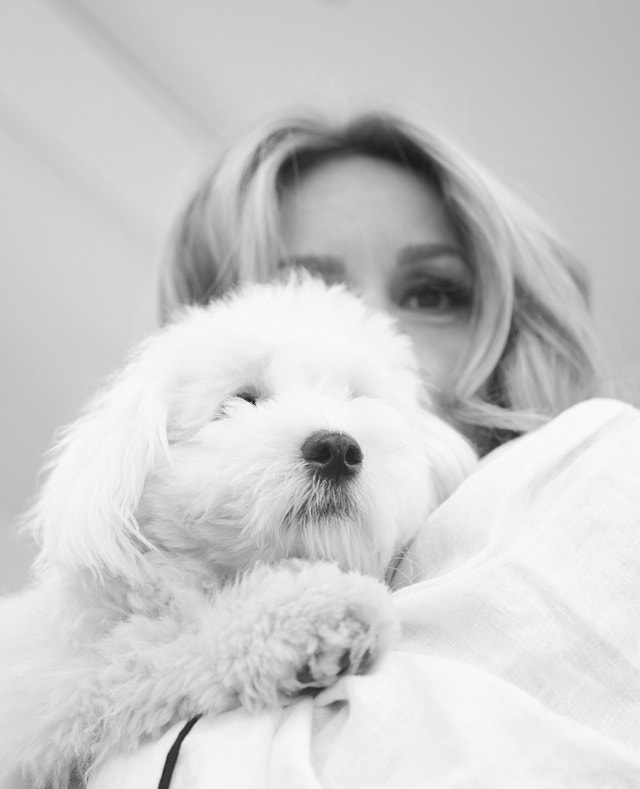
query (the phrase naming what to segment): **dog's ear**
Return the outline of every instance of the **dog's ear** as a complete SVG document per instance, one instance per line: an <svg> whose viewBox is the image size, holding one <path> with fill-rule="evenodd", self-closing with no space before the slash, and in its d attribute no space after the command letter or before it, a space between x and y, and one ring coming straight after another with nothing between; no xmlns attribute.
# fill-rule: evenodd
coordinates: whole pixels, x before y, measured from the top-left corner
<svg viewBox="0 0 640 789"><path fill-rule="evenodd" d="M421 416L425 433L433 476L435 500L434 509L444 502L478 466L478 457L471 445L458 431L434 414L424 411ZM393 590L425 580L425 569L430 565L431 547L429 543L432 533L427 521L406 547L393 566L388 569L387 581Z"/></svg>
<svg viewBox="0 0 640 789"><path fill-rule="evenodd" d="M136 520L136 511L147 476L159 457L168 451L166 423L167 401L161 364L151 365L142 351L91 404L84 415L64 431L51 452L47 466L48 476L38 500L27 517L27 524L34 532L41 545L39 564L44 567L60 564L88 569L98 576L113 573L128 576L137 573L145 542Z"/></svg>
<svg viewBox="0 0 640 789"><path fill-rule="evenodd" d="M454 491L475 469L478 463L478 457L471 445L459 432L440 418L425 412L423 416L424 423L428 437L428 446L438 490L439 504L448 498Z"/></svg>

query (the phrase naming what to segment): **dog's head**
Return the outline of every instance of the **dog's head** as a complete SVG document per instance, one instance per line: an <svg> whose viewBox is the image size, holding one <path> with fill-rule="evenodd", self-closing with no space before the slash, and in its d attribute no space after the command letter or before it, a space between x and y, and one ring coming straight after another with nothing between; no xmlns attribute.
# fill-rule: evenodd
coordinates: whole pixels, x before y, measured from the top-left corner
<svg viewBox="0 0 640 789"><path fill-rule="evenodd" d="M209 307L189 309L182 320L147 341L124 371L63 438L35 514L43 545L41 559L88 568L97 573L131 574L140 563L162 554L199 575L234 575L257 561L273 562L288 557L329 560L382 578L395 554L410 541L430 513L461 481L475 462L473 453L463 438L430 411L409 340L395 331L391 319L370 311L344 288L308 281L253 286Z"/></svg>

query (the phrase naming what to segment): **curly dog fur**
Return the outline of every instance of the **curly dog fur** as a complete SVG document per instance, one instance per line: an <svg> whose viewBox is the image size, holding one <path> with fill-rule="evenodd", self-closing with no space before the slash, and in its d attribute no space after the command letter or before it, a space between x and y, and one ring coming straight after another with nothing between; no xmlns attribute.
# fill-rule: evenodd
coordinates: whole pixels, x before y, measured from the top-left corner
<svg viewBox="0 0 640 789"><path fill-rule="evenodd" d="M396 332L391 319L370 311L344 288L297 280L284 284L252 286L205 308L189 308L179 321L147 340L54 448L45 485L28 518L41 546L29 590L2 603L0 617L4 643L0 665L0 780L19 770L37 787L67 787L118 749L133 749L144 739L157 737L178 720L243 705L251 709L285 703L305 689L329 687L345 672L365 672L392 643L397 626L387 585L395 560L435 508L473 467L474 456L466 441L432 412L408 339Z"/></svg>

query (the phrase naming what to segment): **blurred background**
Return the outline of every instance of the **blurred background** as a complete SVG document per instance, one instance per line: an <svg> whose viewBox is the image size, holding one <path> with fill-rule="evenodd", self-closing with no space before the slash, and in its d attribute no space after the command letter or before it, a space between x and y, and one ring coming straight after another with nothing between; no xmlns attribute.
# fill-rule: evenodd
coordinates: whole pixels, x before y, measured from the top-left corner
<svg viewBox="0 0 640 789"><path fill-rule="evenodd" d="M34 495L41 458L58 426L73 419L91 392L119 365L127 348L154 327L157 262L170 217L204 151L214 150L268 114L299 104L343 109L374 105L402 111L418 123L434 123L515 188L559 231L587 264L594 282L595 308L614 377L633 394L640 390L640 264L636 235L640 197L640 4L637 0L361 0L0 0L0 194L2 199L0 281L1 425L0 592L16 589L23 582L32 549L15 536L14 521Z"/></svg>

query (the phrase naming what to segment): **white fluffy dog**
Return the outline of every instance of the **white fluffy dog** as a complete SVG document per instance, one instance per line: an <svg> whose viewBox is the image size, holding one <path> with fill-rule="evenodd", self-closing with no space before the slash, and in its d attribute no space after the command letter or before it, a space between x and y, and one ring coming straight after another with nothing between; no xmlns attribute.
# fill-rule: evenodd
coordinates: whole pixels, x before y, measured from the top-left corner
<svg viewBox="0 0 640 789"><path fill-rule="evenodd" d="M395 332L390 318L369 311L345 289L308 281L251 287L206 308L190 308L182 320L150 338L81 419L69 428L53 453L49 476L30 517L42 546L30 591L2 603L0 677L0 779L19 769L37 786L67 787L116 749L134 749L145 738L154 738L180 719L242 705L251 708L284 703L307 688L328 687L346 672L364 672L388 646L397 628L384 577L430 513L468 473L475 459L465 440L430 412L408 339Z"/></svg>

